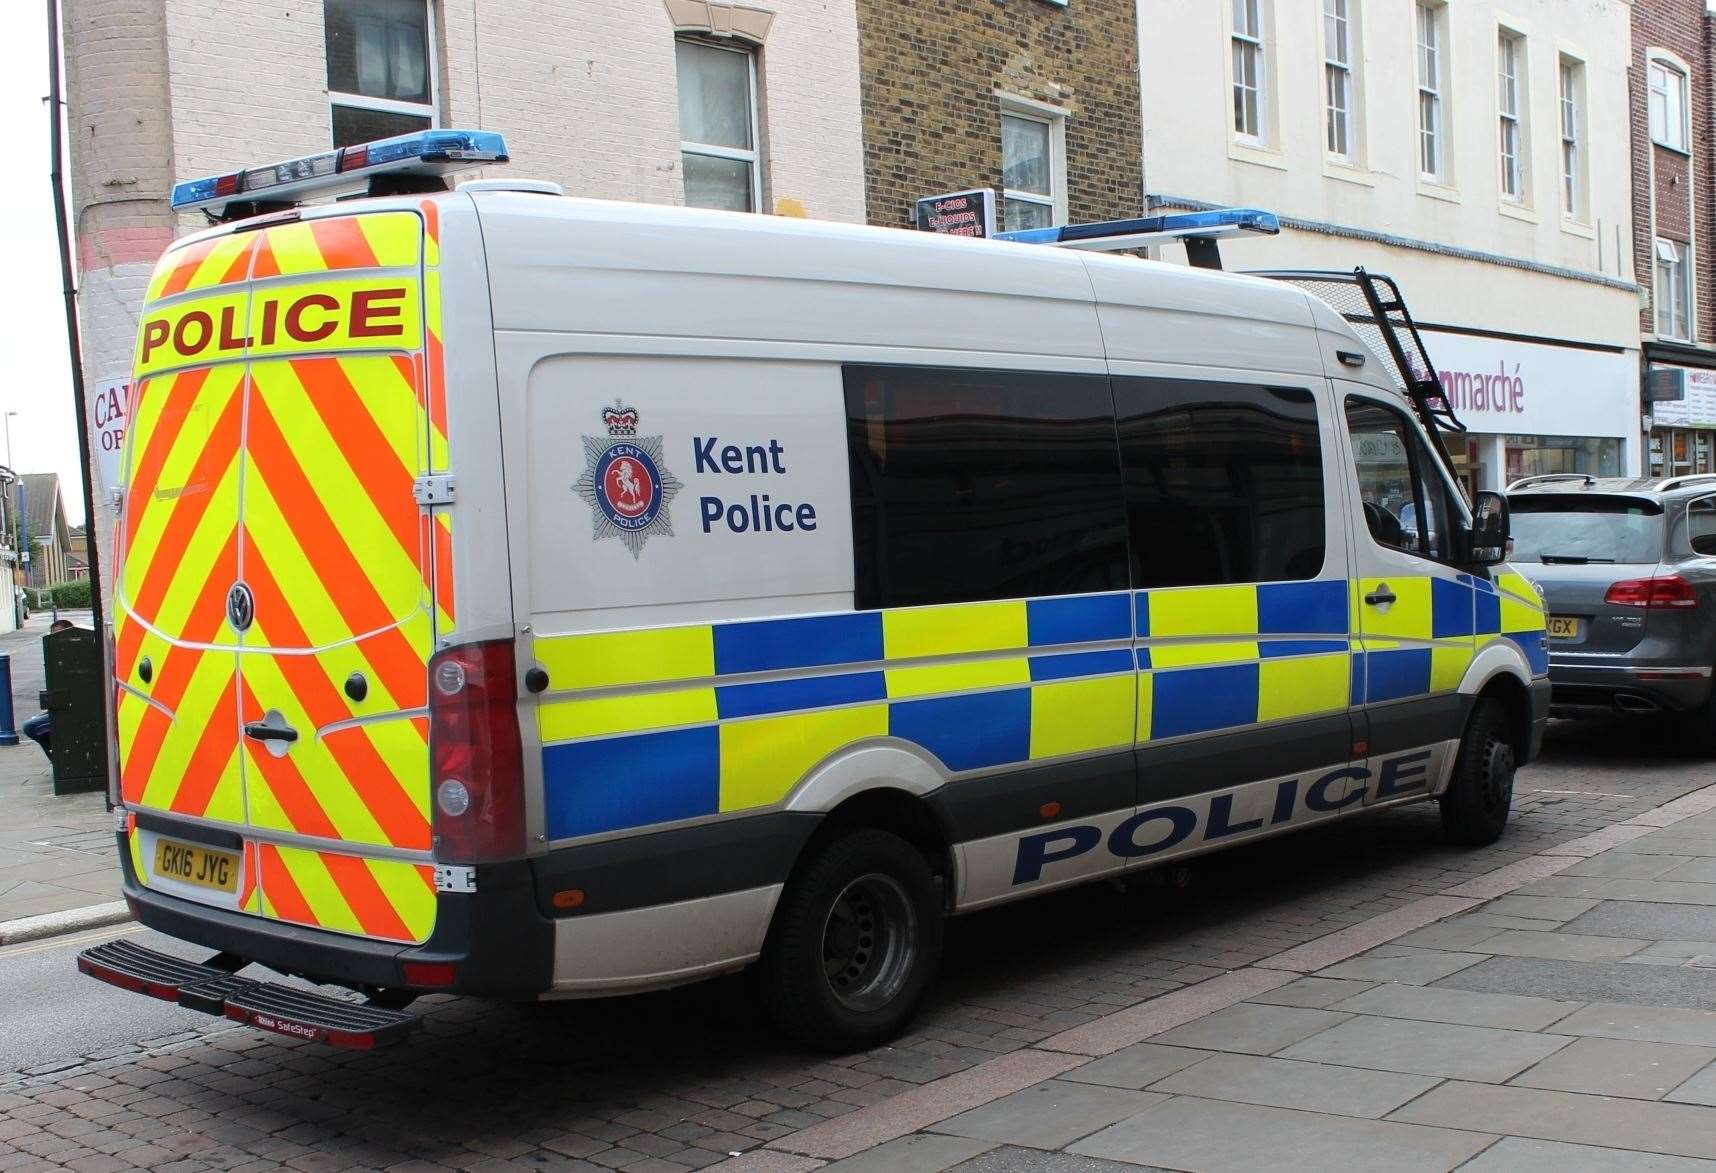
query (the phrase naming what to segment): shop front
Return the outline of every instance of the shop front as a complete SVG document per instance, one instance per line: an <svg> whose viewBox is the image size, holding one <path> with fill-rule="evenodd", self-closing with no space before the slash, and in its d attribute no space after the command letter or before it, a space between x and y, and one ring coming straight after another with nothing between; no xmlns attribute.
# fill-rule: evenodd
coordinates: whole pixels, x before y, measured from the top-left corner
<svg viewBox="0 0 1716 1173"><path fill-rule="evenodd" d="M1636 350L1532 342L1424 329L1423 339L1446 395L1467 433L1445 438L1467 495L1477 489L1502 489L1522 477L1565 472L1605 476L1639 475L1639 370Z"/></svg>
<svg viewBox="0 0 1716 1173"><path fill-rule="evenodd" d="M1654 362L1649 365L1650 372L1678 372L1682 378L1672 381L1682 398L1648 403L1651 422L1648 439L1648 475L1659 477L1716 473L1716 370L1689 367Z"/></svg>

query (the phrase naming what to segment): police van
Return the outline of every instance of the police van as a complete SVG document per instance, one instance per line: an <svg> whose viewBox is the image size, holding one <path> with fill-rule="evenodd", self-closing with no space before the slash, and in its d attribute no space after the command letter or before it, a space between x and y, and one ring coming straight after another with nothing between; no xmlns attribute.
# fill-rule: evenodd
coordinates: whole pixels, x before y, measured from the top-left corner
<svg viewBox="0 0 1716 1173"><path fill-rule="evenodd" d="M126 899L143 925L212 951L200 965L119 939L81 954L80 968L107 982L286 1034L367 1048L412 1028L411 998L435 990L520 998L591 997L654 989L752 967L781 1027L826 1048L861 1048L901 1030L932 979L945 917L1396 804L1435 799L1454 842L1482 845L1503 833L1515 769L1536 753L1548 705L1543 607L1533 586L1505 566L1506 502L1484 493L1470 509L1451 478L1437 429L1450 424L1399 296L1366 274L1248 277L1103 253L1183 236L1196 258L1227 232L1275 229L1267 213L1196 213L979 240L790 219L566 198L550 184L445 178L507 153L492 133L433 131L180 185L174 202L217 223L172 245L155 270L138 330L112 626L119 841ZM262 969L356 992L339 997Z"/></svg>

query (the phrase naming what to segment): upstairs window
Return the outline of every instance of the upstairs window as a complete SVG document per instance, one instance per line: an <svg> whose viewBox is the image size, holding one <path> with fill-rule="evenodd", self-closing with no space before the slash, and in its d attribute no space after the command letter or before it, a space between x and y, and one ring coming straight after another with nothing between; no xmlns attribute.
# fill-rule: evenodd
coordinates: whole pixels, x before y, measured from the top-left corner
<svg viewBox="0 0 1716 1173"><path fill-rule="evenodd" d="M429 5L423 0L326 0L324 10L325 49L334 146L345 146L428 129L436 123L432 26Z"/></svg>
<svg viewBox="0 0 1716 1173"><path fill-rule="evenodd" d="M1583 65L1563 57L1559 67L1560 142L1562 203L1564 215L1574 219L1583 219L1585 195L1583 169L1584 164L1581 137L1583 86Z"/></svg>
<svg viewBox="0 0 1716 1173"><path fill-rule="evenodd" d="M1057 138L1061 133L1061 120L1052 117L1007 110L1001 117L1002 177L1004 192L1004 226L1008 231L1053 226L1065 179L1058 164Z"/></svg>
<svg viewBox="0 0 1716 1173"><path fill-rule="evenodd" d="M682 38L676 42L676 55L684 193L687 206L748 212L757 211L761 205L754 54L745 48Z"/></svg>
<svg viewBox="0 0 1716 1173"><path fill-rule="evenodd" d="M1687 78L1680 71L1661 61L1652 61L1648 68L1648 107L1650 136L1655 143L1682 152L1688 151L1689 133L1687 122Z"/></svg>
<svg viewBox="0 0 1716 1173"><path fill-rule="evenodd" d="M1265 75L1264 30L1262 7L1263 0L1232 0L1233 16L1232 48L1234 131L1241 138L1261 141L1264 136L1264 97Z"/></svg>
<svg viewBox="0 0 1716 1173"><path fill-rule="evenodd" d="M1326 150L1331 155L1347 161L1353 157L1354 81L1353 50L1353 27L1349 12L1349 0L1323 0Z"/></svg>
<svg viewBox="0 0 1716 1173"><path fill-rule="evenodd" d="M1691 309L1690 246L1659 237L1655 242L1655 287L1653 291L1656 332L1661 337L1683 341L1691 341Z"/></svg>
<svg viewBox="0 0 1716 1173"><path fill-rule="evenodd" d="M1522 95L1524 91L1524 65L1523 38L1504 31L1498 37L1498 95L1501 197L1508 202L1522 202L1525 197L1525 148L1522 109Z"/></svg>
<svg viewBox="0 0 1716 1173"><path fill-rule="evenodd" d="M1417 32L1418 119L1420 155L1419 166L1422 177L1442 183L1445 176L1444 153L1446 149L1443 102L1443 6L1420 3L1416 6Z"/></svg>

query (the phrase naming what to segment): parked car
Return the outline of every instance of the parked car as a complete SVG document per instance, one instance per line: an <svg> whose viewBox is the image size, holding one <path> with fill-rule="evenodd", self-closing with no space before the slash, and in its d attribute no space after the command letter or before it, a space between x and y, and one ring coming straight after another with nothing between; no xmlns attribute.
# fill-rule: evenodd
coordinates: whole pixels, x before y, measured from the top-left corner
<svg viewBox="0 0 1716 1173"><path fill-rule="evenodd" d="M1552 710L1562 715L1597 709L1643 714L1665 712L1681 715L1700 742L1716 751L1716 699L1711 688L1716 659L1716 475L1686 476L1664 479L1627 479L1558 474L1517 481L1508 489L1514 544L1511 560L1541 590L1547 606Z"/></svg>

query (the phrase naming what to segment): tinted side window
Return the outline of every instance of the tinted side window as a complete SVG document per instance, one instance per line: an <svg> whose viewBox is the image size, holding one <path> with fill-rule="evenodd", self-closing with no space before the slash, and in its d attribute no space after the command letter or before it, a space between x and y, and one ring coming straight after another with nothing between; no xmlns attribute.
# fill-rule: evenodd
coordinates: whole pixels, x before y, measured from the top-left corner
<svg viewBox="0 0 1716 1173"><path fill-rule="evenodd" d="M1452 536L1452 511L1446 486L1436 472L1435 458L1429 453L1416 430L1399 411L1350 397L1345 404L1365 518L1372 537L1380 544L1428 558L1447 560Z"/></svg>
<svg viewBox="0 0 1716 1173"><path fill-rule="evenodd" d="M1325 537L1323 474L1315 402L1309 390L1240 384L1146 378L1115 379L1135 586L1141 588L1314 579L1324 563Z"/></svg>
<svg viewBox="0 0 1716 1173"><path fill-rule="evenodd" d="M1111 394L1107 377L851 365L844 370L853 512L856 606L863 609L1126 589L1126 539Z"/></svg>

